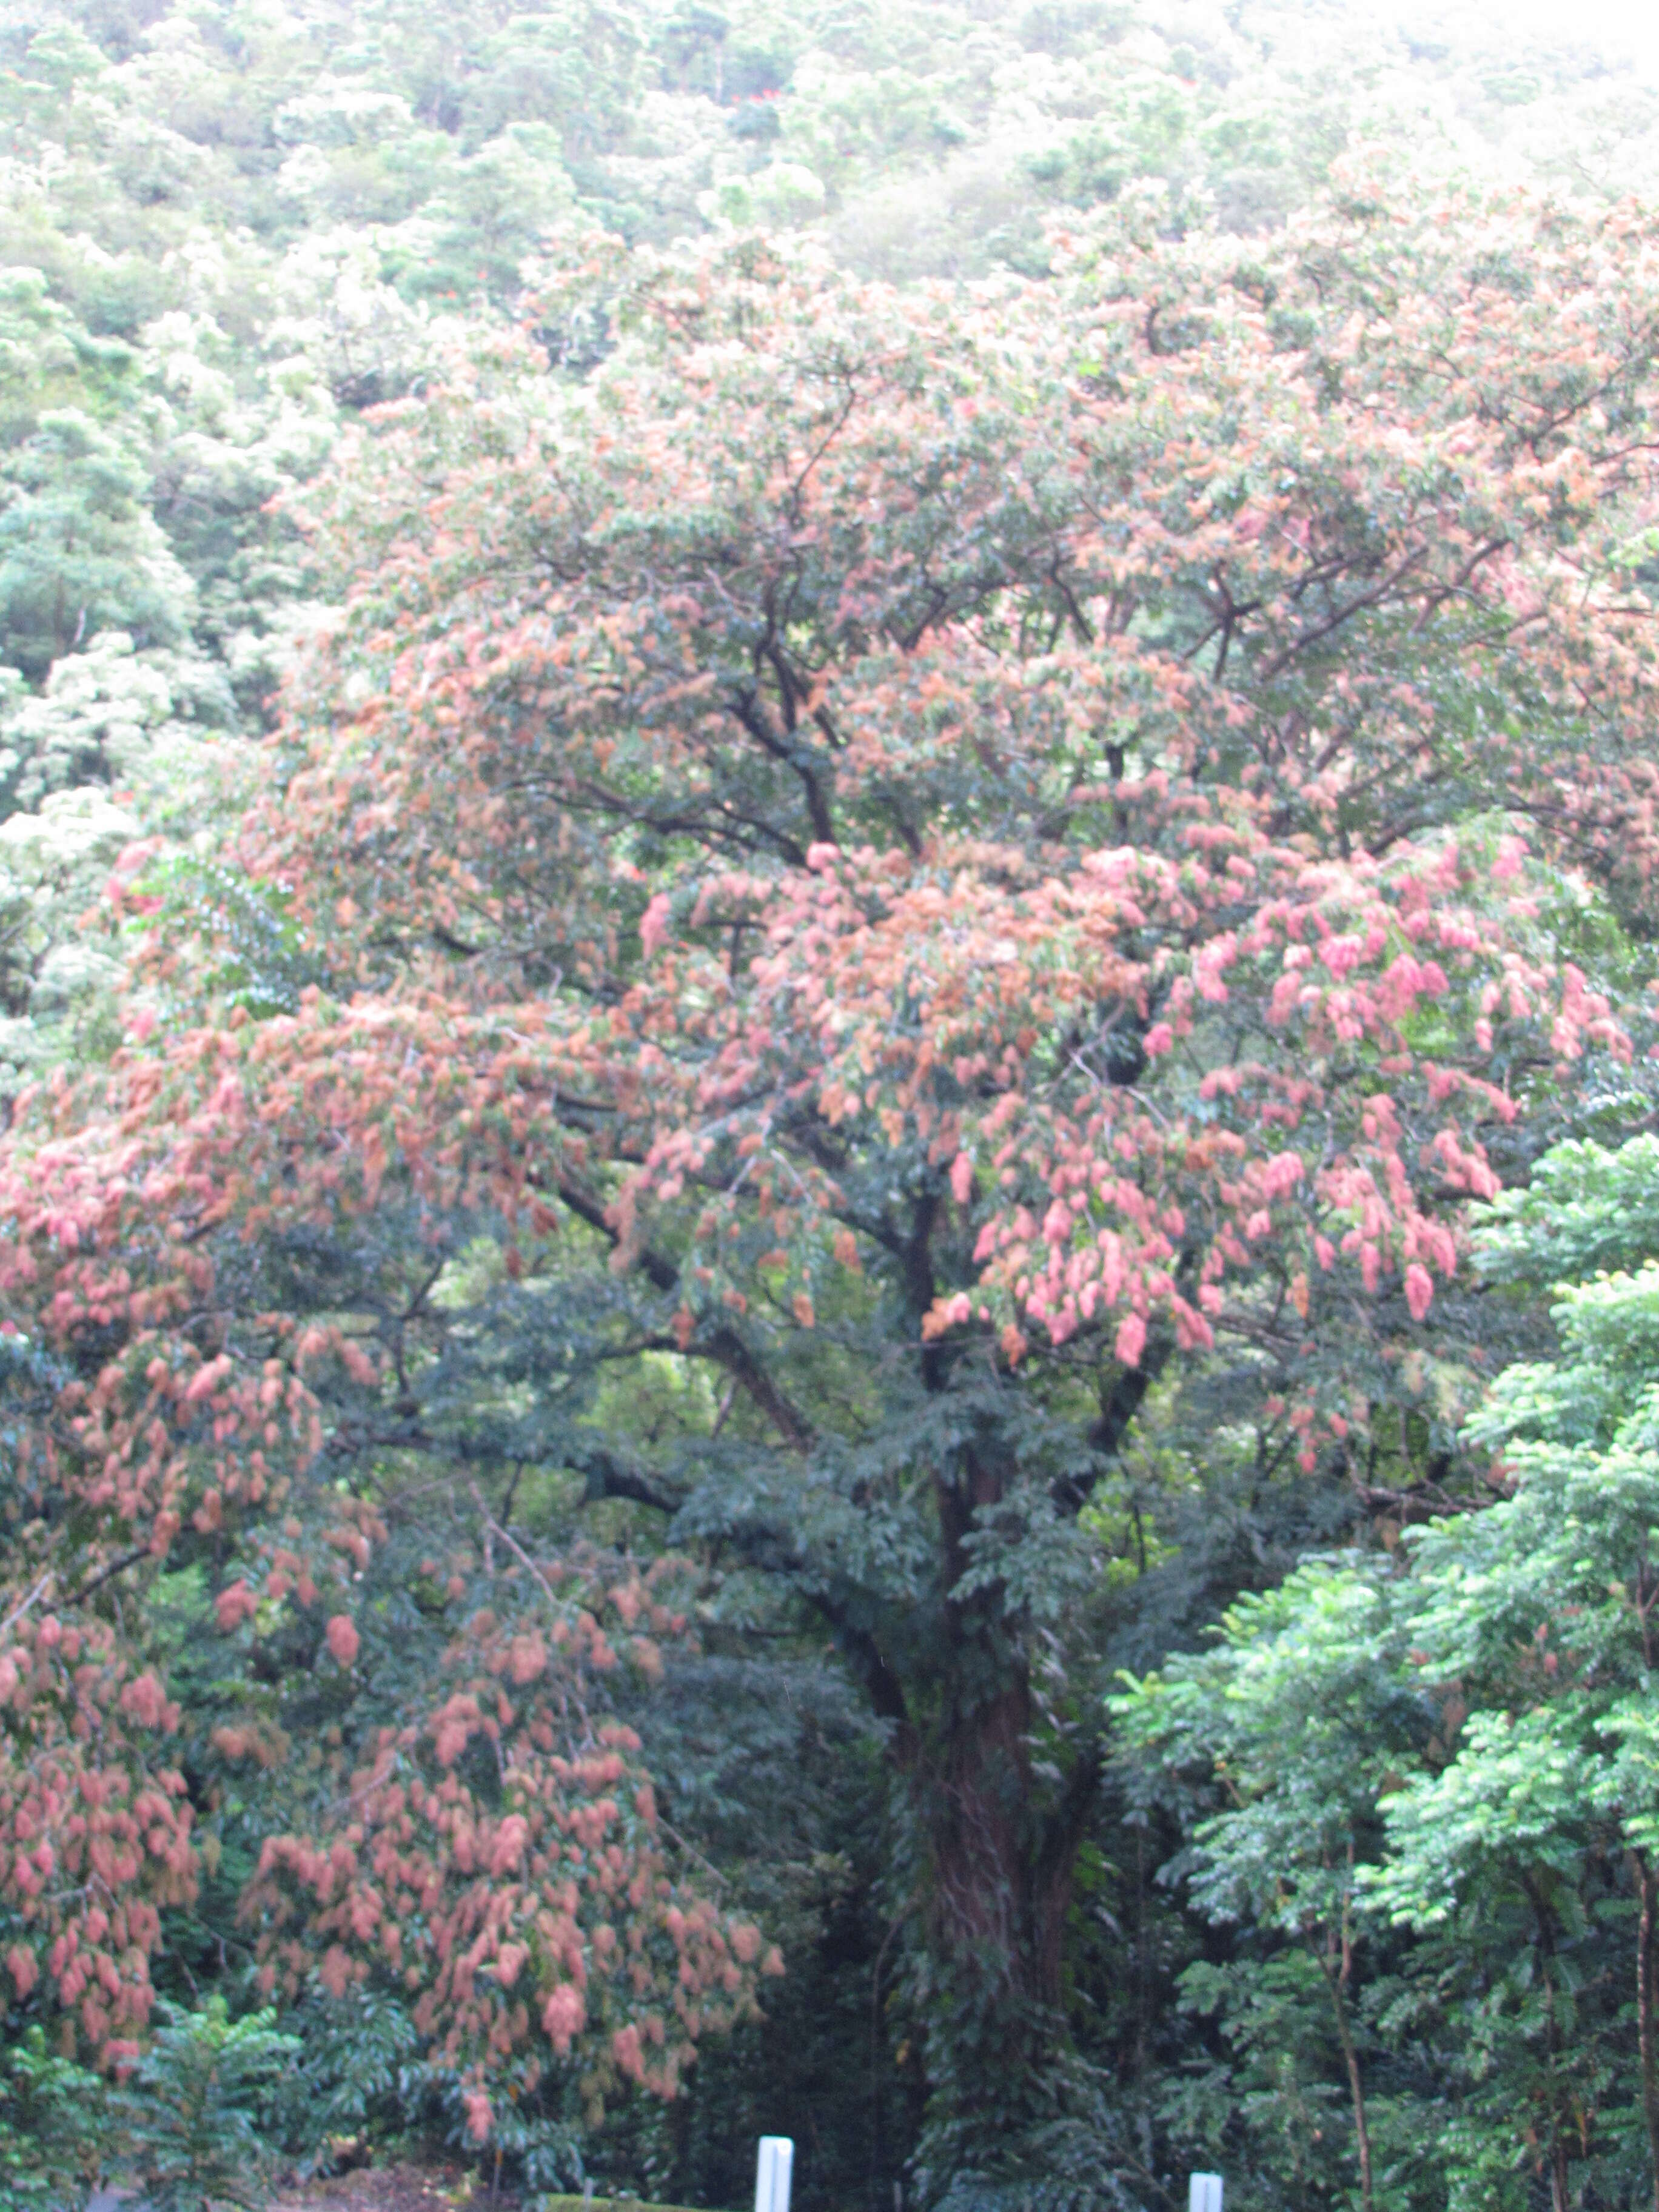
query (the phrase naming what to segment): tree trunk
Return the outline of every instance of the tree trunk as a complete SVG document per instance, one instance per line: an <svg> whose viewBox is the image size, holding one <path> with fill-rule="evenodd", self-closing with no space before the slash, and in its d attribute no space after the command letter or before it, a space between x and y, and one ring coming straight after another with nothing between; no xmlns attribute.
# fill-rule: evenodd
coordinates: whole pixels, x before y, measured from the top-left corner
<svg viewBox="0 0 1659 2212"><path fill-rule="evenodd" d="M1078 1837L1054 1833L1054 1822L1036 1818L1027 1735L1031 1721L1029 1692L1023 1680L972 1715L957 1719L937 1781L918 1776L919 1796L928 1801L935 1932L945 1954L987 1986L1000 1985L1012 2002L1052 2010L1060 2003L1064 1925L1070 1900Z"/></svg>
<svg viewBox="0 0 1659 2212"><path fill-rule="evenodd" d="M1098 1777L1097 1754L1086 1751L1060 1788L1033 1772L1031 1735L1037 1721L1024 1623L1007 1613L1006 1593L995 1585L957 1601L948 1594L932 1683L907 1685L912 1712L930 1708L929 1721L908 1735L903 1784L924 1855L921 1973L932 1994L927 2036L935 2114L964 2160L1010 2148L1022 2123L1052 2110L1066 2043L1062 2009L1065 1934L1077 1859ZM954 1480L937 1488L943 1591L955 1592L973 1560L969 1542L979 1514L1001 1502L1008 1480L994 1449L964 1450Z"/></svg>
<svg viewBox="0 0 1659 2212"><path fill-rule="evenodd" d="M921 1995L928 2095L922 2164L943 2172L1018 2169L1027 2132L1063 2107L1069 2047L1062 2003L1066 1926L1079 1838L1035 1817L1027 1732L1030 1717L1029 1691L1018 1681L970 1714L959 1715L939 1747L940 1765L915 1771L905 1783L921 1856L922 1911L915 1924L920 1944L912 1961L913 1989Z"/></svg>

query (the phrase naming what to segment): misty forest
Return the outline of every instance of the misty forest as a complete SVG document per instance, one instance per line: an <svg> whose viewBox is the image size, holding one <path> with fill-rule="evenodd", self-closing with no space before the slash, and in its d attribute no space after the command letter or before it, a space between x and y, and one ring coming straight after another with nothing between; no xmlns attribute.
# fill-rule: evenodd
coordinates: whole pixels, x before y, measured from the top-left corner
<svg viewBox="0 0 1659 2212"><path fill-rule="evenodd" d="M745 2204L762 2136L793 2140L793 2212L1183 2212L1194 2172L1222 2176L1228 2212L1652 2212L1659 2204L1659 78L1573 11L1213 0L5 0L0 9L0 2209Z"/></svg>

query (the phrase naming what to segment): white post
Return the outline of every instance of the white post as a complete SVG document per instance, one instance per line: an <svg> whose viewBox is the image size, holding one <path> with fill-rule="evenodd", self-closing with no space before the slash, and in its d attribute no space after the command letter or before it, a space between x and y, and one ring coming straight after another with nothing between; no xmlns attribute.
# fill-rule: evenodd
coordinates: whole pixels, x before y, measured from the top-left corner
<svg viewBox="0 0 1659 2212"><path fill-rule="evenodd" d="M1222 2176L1214 2173L1195 2172L1190 2177L1188 2212L1223 2212L1223 2189Z"/></svg>
<svg viewBox="0 0 1659 2212"><path fill-rule="evenodd" d="M770 2136L759 2139L755 2212L789 2212L793 2145L791 2138Z"/></svg>

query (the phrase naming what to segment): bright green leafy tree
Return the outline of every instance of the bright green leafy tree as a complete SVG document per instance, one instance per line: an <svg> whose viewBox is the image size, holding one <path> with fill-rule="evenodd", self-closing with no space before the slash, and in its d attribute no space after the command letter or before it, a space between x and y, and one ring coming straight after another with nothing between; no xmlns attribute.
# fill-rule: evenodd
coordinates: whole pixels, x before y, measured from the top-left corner
<svg viewBox="0 0 1659 2212"><path fill-rule="evenodd" d="M1527 1188L1495 1205L1479 1238L1479 1267L1494 1300L1549 1294L1559 1346L1553 1359L1511 1364L1467 1428L1470 1447L1491 1454L1492 1503L1408 1532L1395 1559L1305 1566L1271 1597L1234 1608L1215 1654L1178 1661L1117 1701L1134 1754L1198 1786L1188 1857L1171 1865L1200 1913L1253 1932L1231 1961L1192 1970L1190 1991L1260 2042L1260 1982L1292 1974L1283 1935L1326 1936L1334 1989L1348 1984L1352 1942L1365 1963L1362 2037L1334 2023L1352 2089L1360 2198L1407 2203L1431 2178L1405 2154L1410 2136L1437 2136L1439 2182L1455 2205L1523 2204L1534 2175L1559 2211L1659 2177L1659 2082L1655 2008L1659 1682L1655 1674L1656 1537L1659 1533L1659 1143L1643 1136L1614 1152L1574 1142L1546 1155ZM1391 2106L1382 2135L1396 2149L1374 2161L1365 2139L1366 2075L1395 2085L1407 2060L1438 2050L1451 2081ZM1307 1996L1266 2022L1284 2051L1306 2034ZM1243 2115L1286 2128L1285 2084Z"/></svg>

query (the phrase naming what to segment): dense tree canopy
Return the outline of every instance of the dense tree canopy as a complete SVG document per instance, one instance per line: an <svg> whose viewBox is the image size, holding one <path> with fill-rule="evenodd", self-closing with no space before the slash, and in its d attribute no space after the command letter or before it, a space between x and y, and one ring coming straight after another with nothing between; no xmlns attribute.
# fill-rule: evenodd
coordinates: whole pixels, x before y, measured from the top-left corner
<svg viewBox="0 0 1659 2212"><path fill-rule="evenodd" d="M0 1138L0 1966L24 2088L195 2062L164 2003L217 1991L201 2048L292 2032L312 2111L261 2126L443 2129L541 2190L599 2171L687 2201L732 2201L753 2133L794 2125L812 2204L911 2181L930 2201L1162 2202L1189 2161L1219 2158L1243 2206L1626 2202L1657 2147L1643 1340L1651 1194L1650 1121L1659 697L1654 636L1659 229L1643 202L1419 173L1334 133L1286 199L1263 184L1244 96L1294 96L1237 24L1200 51L1071 14L946 65L947 23L751 27L705 16L372 8L319 76L264 19L53 20L17 44L15 129L61 132L27 271L0 287L7 451L0 501L6 1130ZM1034 102L1021 215L1000 246L913 264L849 246L866 156L887 182L969 124ZM64 244L70 200L107 167L138 210L122 254ZM192 166L291 211L203 241ZM1133 102L1073 114L1073 64L1121 43ZM641 151L710 111L742 161ZM169 292L116 313L151 243Z"/></svg>

